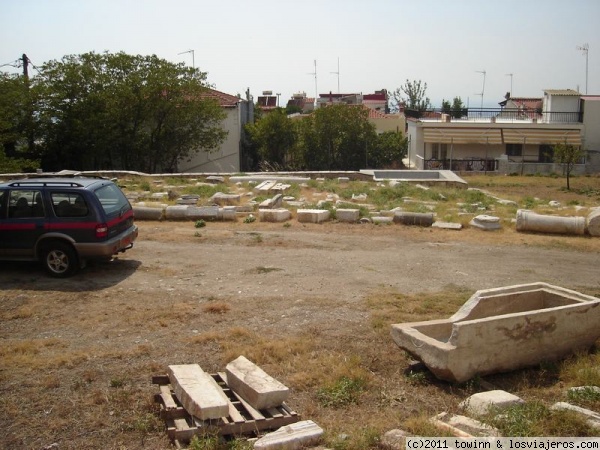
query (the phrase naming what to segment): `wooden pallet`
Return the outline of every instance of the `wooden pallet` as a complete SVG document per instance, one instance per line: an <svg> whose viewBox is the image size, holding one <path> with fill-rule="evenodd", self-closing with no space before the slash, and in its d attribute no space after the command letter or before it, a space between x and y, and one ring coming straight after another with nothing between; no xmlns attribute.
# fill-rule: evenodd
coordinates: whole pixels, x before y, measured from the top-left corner
<svg viewBox="0 0 600 450"><path fill-rule="evenodd" d="M293 411L284 403L280 406L258 411L245 401L236 393L227 386L225 373L210 374L228 398L229 415L218 419L208 420L202 420L190 415L183 407L171 388L169 379L167 375L152 376L152 383L159 385L160 393L154 395L154 401L160 404L160 417L165 421L169 438L177 444L181 442L189 442L194 435L217 434L223 436L236 436L252 434L257 434L261 431L268 430L273 430L300 420L300 415Z"/></svg>

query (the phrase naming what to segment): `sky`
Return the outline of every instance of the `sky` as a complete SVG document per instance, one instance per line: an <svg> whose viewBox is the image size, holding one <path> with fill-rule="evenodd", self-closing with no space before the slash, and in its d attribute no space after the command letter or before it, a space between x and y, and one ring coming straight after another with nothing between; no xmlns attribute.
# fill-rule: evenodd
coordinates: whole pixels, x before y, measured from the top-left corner
<svg viewBox="0 0 600 450"><path fill-rule="evenodd" d="M207 72L208 81L218 90L234 95L245 95L247 88L255 99L267 89L278 95L282 107L294 93L305 92L308 97L331 92L368 94L381 89L393 91L405 84L406 80L420 80L427 85L427 95L436 108L444 100L458 96L471 107L496 107L509 90L516 97L542 97L544 89L586 89L586 54L577 48L588 44L588 94L600 94L600 0L302 0L4 0L0 1L0 70L11 72L22 70L11 66L25 53L35 66L70 55L93 51L157 56L175 63L181 62Z"/></svg>

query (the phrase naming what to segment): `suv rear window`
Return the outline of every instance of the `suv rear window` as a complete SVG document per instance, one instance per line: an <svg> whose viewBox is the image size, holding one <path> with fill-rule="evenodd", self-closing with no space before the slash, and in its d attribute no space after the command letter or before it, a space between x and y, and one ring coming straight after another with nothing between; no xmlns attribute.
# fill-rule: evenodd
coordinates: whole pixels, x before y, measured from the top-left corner
<svg viewBox="0 0 600 450"><path fill-rule="evenodd" d="M99 200L102 207L107 215L113 214L116 212L121 213L130 209L130 205L127 199L119 188L115 184L110 184L101 187L93 192Z"/></svg>

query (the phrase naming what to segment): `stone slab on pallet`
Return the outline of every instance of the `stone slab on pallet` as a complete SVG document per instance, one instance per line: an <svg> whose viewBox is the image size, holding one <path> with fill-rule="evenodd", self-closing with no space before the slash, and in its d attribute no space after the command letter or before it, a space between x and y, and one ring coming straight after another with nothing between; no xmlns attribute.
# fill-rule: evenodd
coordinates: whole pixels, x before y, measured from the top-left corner
<svg viewBox="0 0 600 450"><path fill-rule="evenodd" d="M203 421L194 417L184 408L176 394L173 390L168 375L157 375L152 377L152 383L158 385L160 392L154 395L154 401L160 405L160 418L165 421L168 436L176 445L189 442L196 435L201 436L211 433L226 436L252 435L262 431L275 430L283 426L298 422L301 417L285 403L277 407L260 410L255 409L227 386L225 373L210 374L228 399L228 412L225 416L215 419Z"/></svg>
<svg viewBox="0 0 600 450"><path fill-rule="evenodd" d="M289 389L280 382L269 375L255 364L243 356L241 356L230 362L226 367L227 381L228 386L246 400L250 405L256 409L261 409L275 407L280 405L289 397Z"/></svg>
<svg viewBox="0 0 600 450"><path fill-rule="evenodd" d="M169 379L174 391L184 407L190 414L203 420L219 418L228 414L228 399L212 377L204 372L198 364L188 364L186 365L172 365L168 366Z"/></svg>

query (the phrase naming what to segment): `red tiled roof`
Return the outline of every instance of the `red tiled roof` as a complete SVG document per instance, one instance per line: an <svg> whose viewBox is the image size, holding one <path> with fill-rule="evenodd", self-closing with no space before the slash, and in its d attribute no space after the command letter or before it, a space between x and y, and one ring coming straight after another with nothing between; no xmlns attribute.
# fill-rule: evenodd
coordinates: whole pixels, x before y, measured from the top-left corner
<svg viewBox="0 0 600 450"><path fill-rule="evenodd" d="M205 97L212 98L216 99L221 107L235 107L241 101L239 97L228 94L213 89L209 89L202 95Z"/></svg>

